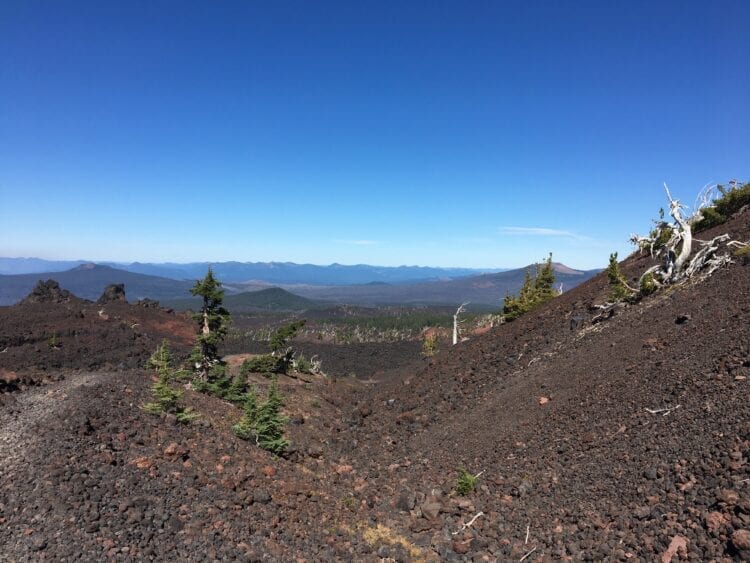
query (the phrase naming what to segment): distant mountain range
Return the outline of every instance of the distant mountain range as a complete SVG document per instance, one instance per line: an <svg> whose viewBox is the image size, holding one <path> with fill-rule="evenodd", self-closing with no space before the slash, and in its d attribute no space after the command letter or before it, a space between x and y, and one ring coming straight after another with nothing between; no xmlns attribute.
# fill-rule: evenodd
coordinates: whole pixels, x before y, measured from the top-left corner
<svg viewBox="0 0 750 563"><path fill-rule="evenodd" d="M526 267L503 272L421 282L386 283L382 282L344 285L280 284L282 289L270 287L268 282L225 283L227 307L236 311L267 310L302 310L319 306L324 302L330 305L339 303L364 306L383 305L451 305L469 301L475 306L499 308L506 293L516 293L522 285ZM195 282L130 272L105 265L83 264L66 271L32 273L12 275L0 275L0 305L9 305L18 302L30 292L39 280L53 279L79 297L94 300L100 296L106 286L113 283L124 283L127 299L133 301L146 297L187 308L194 302L189 291ZM564 289L569 289L595 275L599 270L579 271L560 264L555 264L557 282L562 284Z"/></svg>
<svg viewBox="0 0 750 563"><path fill-rule="evenodd" d="M330 264L326 266L285 262L200 262L180 264L176 263L130 263L102 262L101 264L129 272L182 280L194 281L203 277L210 265L218 278L226 283L254 281L260 281L272 284L346 285L377 282L390 283L404 283L471 276L480 274L505 271L501 269L441 268L414 266L384 267L363 264L355 265ZM0 274L7 275L64 271L88 263L85 261L49 261L36 258L0 258Z"/></svg>
<svg viewBox="0 0 750 563"><path fill-rule="evenodd" d="M528 267L496 273L478 275L456 279L407 284L375 284L340 286L284 286L284 288L296 294L312 299L367 306L380 305L451 305L468 302L476 306L499 308L506 294L517 293L523 282ZM602 270L575 270L559 263L554 263L556 286L562 285L563 290L568 290L596 275Z"/></svg>

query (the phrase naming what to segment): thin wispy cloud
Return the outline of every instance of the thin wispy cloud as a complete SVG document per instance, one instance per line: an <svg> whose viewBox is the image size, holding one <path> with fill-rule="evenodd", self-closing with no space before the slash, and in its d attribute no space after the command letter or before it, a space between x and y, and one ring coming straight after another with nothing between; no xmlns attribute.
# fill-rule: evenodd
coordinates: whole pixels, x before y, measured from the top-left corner
<svg viewBox="0 0 750 563"><path fill-rule="evenodd" d="M570 231L549 228L537 227L524 227L506 226L499 229L502 234L528 236L551 236L577 238L583 238L578 235Z"/></svg>
<svg viewBox="0 0 750 563"><path fill-rule="evenodd" d="M363 239L335 239L334 242L338 244L342 244L358 246L371 246L376 245L381 243L375 240Z"/></svg>
<svg viewBox="0 0 750 563"><path fill-rule="evenodd" d="M576 246L597 247L611 247L618 244L608 240L596 238L579 234L575 232L563 229L558 229L542 227L529 227L505 226L498 229L499 234L508 236L529 237L553 237L565 240Z"/></svg>

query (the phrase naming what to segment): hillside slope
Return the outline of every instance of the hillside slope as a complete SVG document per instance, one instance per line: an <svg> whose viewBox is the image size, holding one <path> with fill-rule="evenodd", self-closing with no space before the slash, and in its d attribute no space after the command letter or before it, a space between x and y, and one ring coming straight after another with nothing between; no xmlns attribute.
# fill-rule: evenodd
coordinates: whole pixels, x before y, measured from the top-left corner
<svg viewBox="0 0 750 563"><path fill-rule="evenodd" d="M299 296L278 287L271 288L226 295L224 299L224 305L232 314L259 311L302 311L323 306L319 302ZM175 300L164 300L163 304L179 310L196 309L200 307L201 301L195 298Z"/></svg>
<svg viewBox="0 0 750 563"><path fill-rule="evenodd" d="M635 556L648 561L662 557L671 544L693 561L747 557L740 547L750 522L750 266L741 259L706 280L655 295L625 309L609 321L571 331L570 317L587 314L589 305L606 301L607 281L603 274L556 299L537 311L442 353L422 371L364 395L361 402L374 412L358 422L349 439L359 444L357 453L340 450L347 460L378 459L376 473L398 466L397 473L377 482L394 501L417 509L403 512L397 528L411 531L414 542L427 534L443 558L466 552L515 561L531 550L554 560L624 560ZM481 474L481 489L462 506L449 496L459 466ZM743 241L750 239L750 211L700 237L705 239L724 231ZM647 268L649 257L631 256L623 268L632 277ZM480 510L484 515L452 539L436 539L441 529L456 531ZM372 473L372 463L356 466Z"/></svg>

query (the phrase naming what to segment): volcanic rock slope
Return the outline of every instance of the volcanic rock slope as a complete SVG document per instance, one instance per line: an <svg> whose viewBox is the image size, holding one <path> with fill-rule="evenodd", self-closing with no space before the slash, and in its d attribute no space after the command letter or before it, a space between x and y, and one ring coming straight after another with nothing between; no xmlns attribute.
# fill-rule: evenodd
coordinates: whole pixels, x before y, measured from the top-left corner
<svg viewBox="0 0 750 563"><path fill-rule="evenodd" d="M142 411L152 378L139 370L103 371L82 370L50 385L0 395L0 560L165 561L243 560L248 561L514 561L592 560L597 561L730 561L750 558L750 267L740 259L707 279L651 296L598 324L591 324L590 305L606 301L607 279L601 275L517 320L440 353L419 368L405 370L376 385L347 381L281 380L293 449L281 460L233 436L229 426L239 418L239 409L215 398L186 391L182 401L200 411L202 419L187 426ZM112 304L124 309L109 319L84 317L91 335L101 334L97 355L111 336L112 323L130 327L127 304ZM750 239L750 214L746 212L718 230L741 240ZM479 475L477 489L465 497L455 494L458 467ZM7 352L26 363L29 350L51 356L42 340L22 354L25 342L6 342ZM633 256L622 265L628 277L635 277L652 262L646 256ZM116 354L143 353L118 337ZM25 327L16 313L5 313L21 328ZM151 327L144 308L138 321ZM77 313L78 305L57 304Z"/></svg>
<svg viewBox="0 0 750 563"><path fill-rule="evenodd" d="M671 560L747 560L750 513L750 271L747 258L741 259L707 279L652 296L624 309L607 321L591 325L590 305L607 301L607 280L604 274L548 303L542 309L442 353L424 370L376 390L375 409L354 432L358 446L355 458L376 460L380 468L396 468L376 488L389 492L406 511L392 525L412 531L411 540L419 545L430 545L442 559L481 558L517 561L533 550L526 560ZM703 240L725 231L741 241L750 239L750 212L744 212L726 225L699 235ZM480 475L478 491L463 500L452 496L459 466ZM623 265L624 273L634 279L652 263L650 257L633 255ZM360 467L372 473L372 462ZM463 527L481 512L471 526Z"/></svg>
<svg viewBox="0 0 750 563"><path fill-rule="evenodd" d="M52 280L39 282L34 290L20 305L0 308L0 371L13 371L28 379L37 379L40 374L54 378L59 371L68 369L131 368L142 367L159 342L166 337L177 354L186 355L192 344L195 329L189 317L162 309L156 301L144 300L132 305L125 302L121 286L109 286L97 303L80 299ZM3 389L3 378L0 376L0 393Z"/></svg>

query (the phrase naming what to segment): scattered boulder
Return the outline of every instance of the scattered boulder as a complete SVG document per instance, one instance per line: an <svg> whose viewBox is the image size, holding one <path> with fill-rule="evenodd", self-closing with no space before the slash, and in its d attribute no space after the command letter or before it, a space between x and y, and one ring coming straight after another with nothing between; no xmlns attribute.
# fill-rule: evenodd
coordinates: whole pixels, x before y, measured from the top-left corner
<svg viewBox="0 0 750 563"><path fill-rule="evenodd" d="M270 494L267 490L263 489L256 489L253 493L253 502L261 504L267 504L271 502L272 498Z"/></svg>
<svg viewBox="0 0 750 563"><path fill-rule="evenodd" d="M733 547L737 550L740 557L744 560L750 559L750 530L742 529L737 529L732 535L731 540Z"/></svg>
<svg viewBox="0 0 750 563"><path fill-rule="evenodd" d="M407 490L403 490L399 496L396 502L396 508L404 512L408 512L414 509L416 502L416 496L413 491Z"/></svg>
<svg viewBox="0 0 750 563"><path fill-rule="evenodd" d="M16 390L20 382L20 379L16 372L14 371L4 369L0 369L0 392L7 391Z"/></svg>
<svg viewBox="0 0 750 563"><path fill-rule="evenodd" d="M730 489L721 489L716 495L717 501L724 503L727 505L732 506L736 504L740 499L739 495L736 490Z"/></svg>
<svg viewBox="0 0 750 563"><path fill-rule="evenodd" d="M100 305L118 301L126 303L124 284L110 284L105 289L101 296L96 303Z"/></svg>
<svg viewBox="0 0 750 563"><path fill-rule="evenodd" d="M261 472L267 477L274 477L277 473L277 471L273 466L267 465L261 469Z"/></svg>
<svg viewBox="0 0 750 563"><path fill-rule="evenodd" d="M720 529L727 524L728 520L721 512L715 511L708 514L705 518L706 525L707 529L711 532L715 532Z"/></svg>
<svg viewBox="0 0 750 563"><path fill-rule="evenodd" d="M672 539L666 551L662 554L661 563L670 563L675 555L680 559L687 558L687 538L677 535L672 538Z"/></svg>
<svg viewBox="0 0 750 563"><path fill-rule="evenodd" d="M421 512L424 517L429 520L434 520L439 514L443 508L442 504L441 504L437 498L433 496L429 496L426 500L420 507Z"/></svg>
<svg viewBox="0 0 750 563"><path fill-rule="evenodd" d="M308 448L307 452L310 457L314 458L318 458L322 457L323 453L323 449L321 445L317 444L313 444L308 447Z"/></svg>

